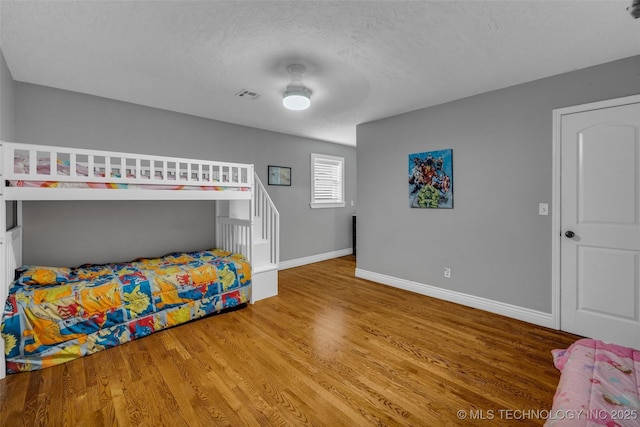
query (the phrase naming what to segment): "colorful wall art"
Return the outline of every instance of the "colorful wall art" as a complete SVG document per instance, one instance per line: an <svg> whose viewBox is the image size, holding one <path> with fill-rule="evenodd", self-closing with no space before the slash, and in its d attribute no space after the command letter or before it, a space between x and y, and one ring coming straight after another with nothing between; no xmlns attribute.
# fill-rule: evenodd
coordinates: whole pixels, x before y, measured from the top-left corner
<svg viewBox="0 0 640 427"><path fill-rule="evenodd" d="M410 154L408 158L409 207L413 208L453 208L453 178L452 149L441 150Z"/></svg>

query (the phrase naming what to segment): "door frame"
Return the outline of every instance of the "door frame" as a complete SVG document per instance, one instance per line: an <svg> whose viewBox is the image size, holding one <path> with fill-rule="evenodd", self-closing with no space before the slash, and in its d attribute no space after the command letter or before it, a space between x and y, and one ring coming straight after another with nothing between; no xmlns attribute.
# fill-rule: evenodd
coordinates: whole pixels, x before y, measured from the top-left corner
<svg viewBox="0 0 640 427"><path fill-rule="evenodd" d="M562 133L561 124L562 116L570 114L631 104L636 103L640 103L640 95L635 95L595 102L568 107L561 108L553 110L552 171L552 203L551 207L552 225L552 318L553 328L561 330L561 253L560 249L561 239L561 165L561 141Z"/></svg>

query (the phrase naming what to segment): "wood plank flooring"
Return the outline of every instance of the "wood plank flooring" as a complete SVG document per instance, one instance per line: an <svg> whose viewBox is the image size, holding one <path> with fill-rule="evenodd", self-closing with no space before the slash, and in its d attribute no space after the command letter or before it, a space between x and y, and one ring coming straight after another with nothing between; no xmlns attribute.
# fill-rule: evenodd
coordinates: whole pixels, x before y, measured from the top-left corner
<svg viewBox="0 0 640 427"><path fill-rule="evenodd" d="M272 426L347 426L542 425L545 421L534 413L550 409L559 374L553 366L550 349L566 347L579 337L354 278L355 259L350 256L280 271L280 295L233 312L195 321L94 355L40 371L11 375L0 381L0 426L111 426Z"/></svg>

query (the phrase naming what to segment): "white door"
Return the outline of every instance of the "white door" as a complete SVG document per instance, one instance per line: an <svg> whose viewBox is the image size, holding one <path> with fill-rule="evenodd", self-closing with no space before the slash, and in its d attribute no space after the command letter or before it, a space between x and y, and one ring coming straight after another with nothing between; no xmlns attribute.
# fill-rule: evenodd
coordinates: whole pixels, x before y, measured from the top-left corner
<svg viewBox="0 0 640 427"><path fill-rule="evenodd" d="M561 120L561 234L560 255L561 329L572 333L633 347L640 348L640 143L640 102L562 115Z"/></svg>

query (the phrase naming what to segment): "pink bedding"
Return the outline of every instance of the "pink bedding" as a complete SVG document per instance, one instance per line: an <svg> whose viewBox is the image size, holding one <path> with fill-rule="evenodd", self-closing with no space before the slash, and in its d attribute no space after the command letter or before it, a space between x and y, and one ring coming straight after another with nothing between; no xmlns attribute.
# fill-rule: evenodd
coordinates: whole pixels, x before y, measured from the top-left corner
<svg viewBox="0 0 640 427"><path fill-rule="evenodd" d="M562 373L553 402L552 410L545 426L640 426L640 350L614 345L591 339L580 339L565 350L553 350L554 364Z"/></svg>

